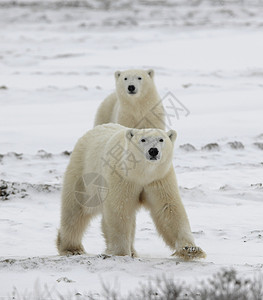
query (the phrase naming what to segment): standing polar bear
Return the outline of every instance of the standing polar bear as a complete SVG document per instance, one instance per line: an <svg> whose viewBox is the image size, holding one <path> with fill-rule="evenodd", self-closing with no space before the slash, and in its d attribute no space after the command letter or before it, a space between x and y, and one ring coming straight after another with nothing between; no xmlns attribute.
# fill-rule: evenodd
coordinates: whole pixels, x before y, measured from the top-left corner
<svg viewBox="0 0 263 300"><path fill-rule="evenodd" d="M163 105L157 92L154 80L154 71L151 69L146 71L142 70L129 70L121 72L115 71L116 91L107 97L100 106L96 114L94 126L109 123L117 123L130 128L154 128L165 129L165 117Z"/></svg>
<svg viewBox="0 0 263 300"><path fill-rule="evenodd" d="M62 196L61 223L57 239L57 247L60 255L72 255L85 253L82 243L83 234L91 218L102 212L102 228L106 243L106 253L112 255L123 255L136 256L134 244L136 210L142 205L148 209L159 233L170 248L177 251L174 254L186 260L205 257L205 253L200 248L195 246L188 219L183 205L181 201L172 162L173 152L173 144L176 137L176 132L172 130L167 132L155 129L130 129L117 124L107 124L96 127L85 134L77 143L72 154L65 175Z"/></svg>

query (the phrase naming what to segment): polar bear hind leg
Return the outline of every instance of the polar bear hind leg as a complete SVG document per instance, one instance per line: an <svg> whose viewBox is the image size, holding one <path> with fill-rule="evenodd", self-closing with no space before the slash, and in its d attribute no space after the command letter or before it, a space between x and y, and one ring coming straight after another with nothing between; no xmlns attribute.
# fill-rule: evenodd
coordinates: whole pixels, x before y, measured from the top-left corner
<svg viewBox="0 0 263 300"><path fill-rule="evenodd" d="M134 247L135 234L136 230L136 216L134 216L132 223L131 238L131 255L132 257L136 257L138 256L136 251Z"/></svg>
<svg viewBox="0 0 263 300"><path fill-rule="evenodd" d="M85 251L81 241L86 228L92 217L92 215L85 214L83 211L79 210L78 212L75 211L74 213L70 212L64 212L63 218L62 220L60 229L58 233L57 240L57 247L60 255L80 255L85 253Z"/></svg>
<svg viewBox="0 0 263 300"><path fill-rule="evenodd" d="M57 245L58 251L60 255L78 255L86 253L81 242L85 231L91 219L96 215L97 211L95 209L93 212L88 210L88 208L82 206L77 202L75 198L74 191L68 192L66 188L62 195L62 202L61 219L61 223L57 238ZM70 183L64 186L70 187Z"/></svg>

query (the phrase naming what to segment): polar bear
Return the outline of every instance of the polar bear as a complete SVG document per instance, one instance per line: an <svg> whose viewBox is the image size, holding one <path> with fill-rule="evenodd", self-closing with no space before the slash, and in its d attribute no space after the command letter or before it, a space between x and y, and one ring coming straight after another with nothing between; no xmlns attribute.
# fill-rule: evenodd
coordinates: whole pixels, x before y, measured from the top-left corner
<svg viewBox="0 0 263 300"><path fill-rule="evenodd" d="M129 70L121 72L116 70L115 75L116 91L107 97L102 103L98 109L95 119L94 126L109 123L117 123L130 128L154 128L165 129L165 118L164 109L160 98L157 92L154 81L154 72L151 68L150 70Z"/></svg>
<svg viewBox="0 0 263 300"><path fill-rule="evenodd" d="M173 144L177 134L173 129L167 132L157 129L130 129L117 124L104 124L96 127L86 133L83 137L79 139L73 151L65 174L62 195L61 222L57 240L57 247L60 255L73 255L85 253L81 241L85 230L91 219L98 214L102 214L102 229L106 243L106 255L137 256L134 246L135 224L136 212L142 206L148 209L159 233L170 248L176 250L174 254L186 260L205 257L203 250L195 245L186 212L181 201L172 162L173 152Z"/></svg>

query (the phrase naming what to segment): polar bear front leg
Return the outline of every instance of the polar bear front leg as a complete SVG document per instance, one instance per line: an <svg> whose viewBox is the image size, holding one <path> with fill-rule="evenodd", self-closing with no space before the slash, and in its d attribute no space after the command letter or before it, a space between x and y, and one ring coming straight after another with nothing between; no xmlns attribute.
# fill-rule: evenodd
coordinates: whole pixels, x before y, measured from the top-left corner
<svg viewBox="0 0 263 300"><path fill-rule="evenodd" d="M118 188L118 192L111 194L104 203L103 207L102 226L102 230L105 238L106 246L106 254L124 256L126 255L131 256L136 256L136 252L133 246L134 237L135 231L135 218L136 210L139 204L138 197L136 199L136 194L131 190L123 183L123 192L121 192L122 188Z"/></svg>
<svg viewBox="0 0 263 300"><path fill-rule="evenodd" d="M154 182L148 185L144 188L145 200L145 204L149 209L158 231L163 238L167 245L176 250L174 254L186 260L190 260L196 258L202 258L206 256L200 247L196 247L186 212L180 197L175 175L172 167L167 175L162 179Z"/></svg>
<svg viewBox="0 0 263 300"><path fill-rule="evenodd" d="M102 228L104 236L106 243L106 254L112 255L123 256L127 255L132 257L132 243L131 239L132 223L127 220L123 222L120 216L115 216L115 220L108 216L106 218L105 214L102 218Z"/></svg>

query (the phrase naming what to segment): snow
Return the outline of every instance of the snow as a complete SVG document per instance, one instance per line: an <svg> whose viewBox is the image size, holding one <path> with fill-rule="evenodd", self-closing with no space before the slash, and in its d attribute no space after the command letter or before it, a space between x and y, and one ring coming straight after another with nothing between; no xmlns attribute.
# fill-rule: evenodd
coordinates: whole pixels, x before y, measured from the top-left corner
<svg viewBox="0 0 263 300"><path fill-rule="evenodd" d="M76 1L76 7L68 1L20 1L1 1L0 6L0 181L0 187L7 181L9 197L0 199L0 298L10 294L14 285L20 291L32 289L37 280L42 285L46 283L64 295L71 291L100 293L102 281L112 286L116 285L124 294L158 275L165 274L177 280L192 282L208 276L222 268L234 268L244 276L262 272L263 262L263 218L263 125L262 121L263 107L262 79L263 75L263 38L261 18L262 8L258 0L252 6L245 2L232 1L227 6L214 5L209 1L200 1L200 5L187 5L182 1L163 1L162 7L155 3L118 1L111 5L106 1ZM59 224L61 187L63 174L70 157L63 151L71 151L78 138L93 125L94 116L100 103L114 88L114 71L130 68L153 68L156 74L155 79L161 98L171 92L190 112L187 117L184 111L178 118L173 117L169 125L178 132L173 161L182 196L196 241L208 254L205 260L187 263L169 255L173 254L158 236L148 212L142 209L137 215L136 249L141 257L133 259L128 257L114 257L103 259L99 254L103 253L105 247L100 227L100 218L95 219L85 234L84 245L89 255L69 258L58 256L55 245L56 234ZM218 147L211 150L203 147L216 142ZM241 142L244 147L235 149L232 142ZM185 144L191 144L196 149L188 152ZM56 281L64 276L73 282ZM54 9L58 4L63 4L61 8Z"/></svg>

